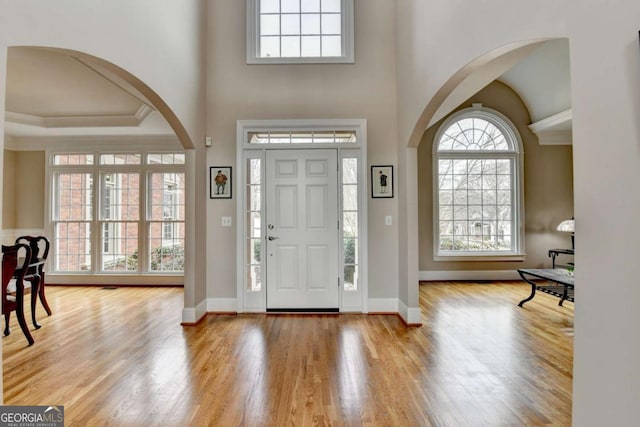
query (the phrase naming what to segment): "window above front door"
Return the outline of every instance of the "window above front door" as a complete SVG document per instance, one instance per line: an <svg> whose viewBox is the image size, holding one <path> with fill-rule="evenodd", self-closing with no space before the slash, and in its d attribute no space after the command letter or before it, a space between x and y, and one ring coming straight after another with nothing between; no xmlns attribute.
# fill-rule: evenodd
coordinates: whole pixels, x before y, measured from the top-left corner
<svg viewBox="0 0 640 427"><path fill-rule="evenodd" d="M353 8L353 0L247 0L247 64L279 63L354 63Z"/></svg>

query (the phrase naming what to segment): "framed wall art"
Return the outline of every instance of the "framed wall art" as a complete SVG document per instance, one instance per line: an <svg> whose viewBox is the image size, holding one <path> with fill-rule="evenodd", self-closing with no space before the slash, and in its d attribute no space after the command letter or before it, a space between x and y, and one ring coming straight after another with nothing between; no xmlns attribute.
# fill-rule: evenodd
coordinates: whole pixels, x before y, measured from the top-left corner
<svg viewBox="0 0 640 427"><path fill-rule="evenodd" d="M210 199L232 199L232 167L228 166L210 166L209 170L210 174Z"/></svg>
<svg viewBox="0 0 640 427"><path fill-rule="evenodd" d="M393 166L389 165L373 165L371 168L371 193L372 198L394 198L394 185Z"/></svg>

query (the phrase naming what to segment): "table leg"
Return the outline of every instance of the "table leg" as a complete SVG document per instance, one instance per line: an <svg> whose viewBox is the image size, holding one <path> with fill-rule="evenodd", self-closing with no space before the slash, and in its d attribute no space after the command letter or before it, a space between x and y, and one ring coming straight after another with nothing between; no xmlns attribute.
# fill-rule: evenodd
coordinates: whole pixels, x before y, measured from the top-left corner
<svg viewBox="0 0 640 427"><path fill-rule="evenodd" d="M567 299L568 293L568 287L567 285L563 285L563 293L562 297L561 297L558 305L561 306L563 306L563 302Z"/></svg>
<svg viewBox="0 0 640 427"><path fill-rule="evenodd" d="M530 284L532 288L531 293L528 297L519 302L518 305L519 307L523 307L524 303L525 303L533 299L535 295L536 291L536 284L533 282L529 280L520 272L519 273L523 280Z"/></svg>

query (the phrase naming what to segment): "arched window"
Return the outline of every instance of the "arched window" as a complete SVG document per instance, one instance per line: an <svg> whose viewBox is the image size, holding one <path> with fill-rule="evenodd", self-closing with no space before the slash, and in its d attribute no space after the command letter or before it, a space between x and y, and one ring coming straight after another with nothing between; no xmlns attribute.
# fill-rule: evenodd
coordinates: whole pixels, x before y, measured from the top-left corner
<svg viewBox="0 0 640 427"><path fill-rule="evenodd" d="M500 113L474 103L473 107L458 112L447 119L437 132L433 150L434 169L434 258L485 256L519 256L523 253L522 216L522 154L520 138L513 124Z"/></svg>

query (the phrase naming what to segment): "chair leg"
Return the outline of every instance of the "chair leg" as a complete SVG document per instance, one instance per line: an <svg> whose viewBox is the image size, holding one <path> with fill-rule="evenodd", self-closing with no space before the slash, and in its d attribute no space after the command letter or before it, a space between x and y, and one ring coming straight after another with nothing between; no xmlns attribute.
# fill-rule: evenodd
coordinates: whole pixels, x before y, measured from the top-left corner
<svg viewBox="0 0 640 427"><path fill-rule="evenodd" d="M10 312L9 312L4 315L5 319L5 323L4 336L6 336L10 335L11 331L9 326L10 322Z"/></svg>
<svg viewBox="0 0 640 427"><path fill-rule="evenodd" d="M41 303L45 309L45 310L49 316L53 313L52 312L50 308L46 299L45 292L45 273L43 270L41 273L40 285L39 288L38 293Z"/></svg>
<svg viewBox="0 0 640 427"><path fill-rule="evenodd" d="M34 344L34 340L30 333L25 319L24 314L23 308L24 300L23 296L18 291L17 300L16 299L17 304L16 313L20 327L28 341L28 345L30 346Z"/></svg>
<svg viewBox="0 0 640 427"><path fill-rule="evenodd" d="M31 291L31 311L32 323L35 329L41 328L41 325L37 322L36 315L37 300L38 298L39 284L40 280L37 275L34 279L30 280L32 288Z"/></svg>

